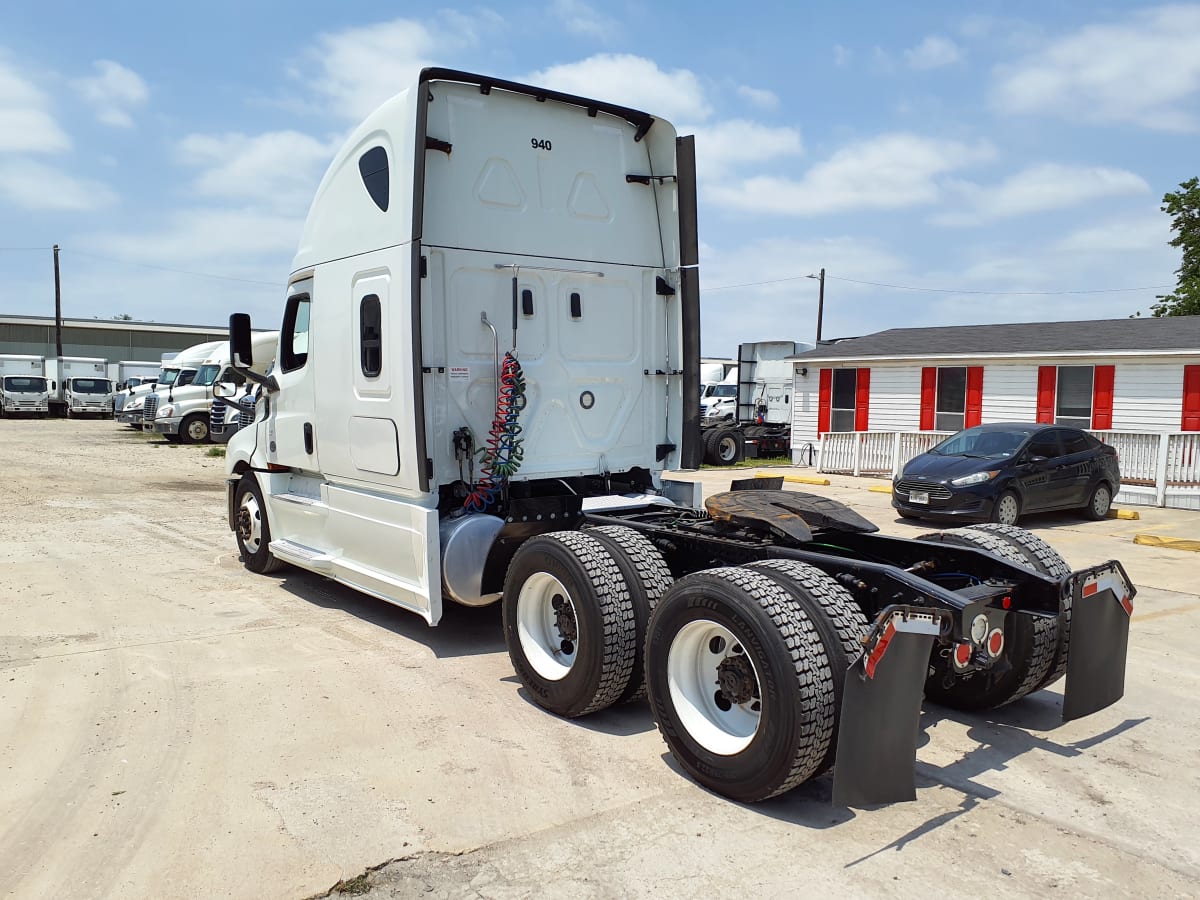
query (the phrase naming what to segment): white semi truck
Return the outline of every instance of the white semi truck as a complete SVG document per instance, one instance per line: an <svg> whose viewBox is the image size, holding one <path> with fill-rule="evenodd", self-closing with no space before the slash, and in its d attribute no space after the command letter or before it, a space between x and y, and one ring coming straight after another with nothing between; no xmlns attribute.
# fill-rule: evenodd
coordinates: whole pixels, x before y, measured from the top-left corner
<svg viewBox="0 0 1200 900"><path fill-rule="evenodd" d="M287 286L275 370L259 375L248 315L230 317L233 365L263 389L254 421L227 445L228 518L246 567L258 573L291 563L438 622L447 601L476 606L499 602L508 655L531 701L569 718L647 695L660 731L683 770L708 788L744 802L771 798L834 766L834 802L855 805L915 797L913 767L922 691L950 706L990 709L1067 676L1064 715L1083 716L1120 698L1133 589L1117 561L1074 573L1033 534L1010 528L957 529L916 541L889 537L841 503L750 481L701 502L699 484L663 478L664 472L699 465L699 309L694 144L665 121L625 107L469 73L431 68L352 132L317 189Z"/></svg>
<svg viewBox="0 0 1200 900"><path fill-rule="evenodd" d="M144 430L164 435L169 442L198 443L209 440L210 414L214 399L213 386L219 382L244 383L245 378L230 368L229 346L227 342L217 342L208 346L206 356L199 360L194 378L187 384L174 383L156 387L155 391L147 396L143 405L143 420ZM255 370L261 374L273 359L278 337L278 332L266 332L253 335L252 346L259 365ZM195 355L199 348L191 348L187 353Z"/></svg>
<svg viewBox="0 0 1200 900"><path fill-rule="evenodd" d="M213 353L218 352L224 341L202 343L173 354L164 354L163 362L155 380L123 391L123 398L113 416L117 421L139 430L145 430L144 407L147 398L160 388L165 391L190 384L195 377L200 364Z"/></svg>
<svg viewBox="0 0 1200 900"><path fill-rule="evenodd" d="M45 358L40 356L8 354L0 354L0 415L9 416L25 414L48 416L49 384L45 376Z"/></svg>
<svg viewBox="0 0 1200 900"><path fill-rule="evenodd" d="M49 406L54 415L74 417L88 416L107 417L113 413L112 383L107 376L107 361L101 358L69 357L64 356L48 360L48 375L50 383Z"/></svg>

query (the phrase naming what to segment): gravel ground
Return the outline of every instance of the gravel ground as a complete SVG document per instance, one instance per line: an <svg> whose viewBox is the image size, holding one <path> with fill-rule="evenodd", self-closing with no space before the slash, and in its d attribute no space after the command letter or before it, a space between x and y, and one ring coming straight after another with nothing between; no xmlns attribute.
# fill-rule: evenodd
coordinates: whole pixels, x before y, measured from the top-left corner
<svg viewBox="0 0 1200 900"><path fill-rule="evenodd" d="M1147 510L1141 523L1045 517L1031 523L1076 566L1120 557L1139 587L1124 701L1088 719L1061 724L1061 694L1043 692L994 714L969 716L927 705L921 719L917 802L869 810L832 809L827 777L758 807L740 806L704 792L674 767L643 703L567 723L542 712L525 699L504 653L497 609L450 609L436 630L403 612L296 569L261 578L243 571L224 523L223 460L140 436L110 422L16 421L0 420L0 457L4 462L0 526L0 894L16 897L302 897L341 888L381 896L522 897L887 895L1195 896L1200 873L1198 663L1198 555L1133 545L1133 529L1187 532L1200 516ZM863 480L837 478L830 488L802 488L847 500L891 533L929 530L896 520ZM704 472L710 490L727 483L728 473Z"/></svg>

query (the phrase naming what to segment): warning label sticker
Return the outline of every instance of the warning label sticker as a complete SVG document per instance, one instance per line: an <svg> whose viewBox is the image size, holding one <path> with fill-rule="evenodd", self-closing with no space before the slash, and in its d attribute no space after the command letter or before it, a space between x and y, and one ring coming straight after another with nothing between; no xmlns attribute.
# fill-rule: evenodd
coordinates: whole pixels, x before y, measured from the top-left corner
<svg viewBox="0 0 1200 900"><path fill-rule="evenodd" d="M454 380L469 381L471 377L470 367L462 366L451 366L449 369L449 376L450 380Z"/></svg>

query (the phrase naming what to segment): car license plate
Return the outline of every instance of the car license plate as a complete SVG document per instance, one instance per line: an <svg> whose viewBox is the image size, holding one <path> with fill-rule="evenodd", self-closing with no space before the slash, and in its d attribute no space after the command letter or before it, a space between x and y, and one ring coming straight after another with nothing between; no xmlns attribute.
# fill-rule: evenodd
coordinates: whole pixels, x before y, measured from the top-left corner
<svg viewBox="0 0 1200 900"><path fill-rule="evenodd" d="M929 495L927 491L911 491L909 495L909 499L910 503L927 505L929 502Z"/></svg>

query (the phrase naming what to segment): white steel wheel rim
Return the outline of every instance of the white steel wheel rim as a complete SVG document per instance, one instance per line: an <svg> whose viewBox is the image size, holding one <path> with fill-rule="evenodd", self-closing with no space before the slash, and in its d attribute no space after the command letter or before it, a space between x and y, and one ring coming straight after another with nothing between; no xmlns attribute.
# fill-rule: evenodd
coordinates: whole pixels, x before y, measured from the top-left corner
<svg viewBox="0 0 1200 900"><path fill-rule="evenodd" d="M1106 514L1111 504L1111 496L1108 488L1104 485L1100 485L1094 491L1092 504L1093 510L1098 516L1102 516Z"/></svg>
<svg viewBox="0 0 1200 900"><path fill-rule="evenodd" d="M207 436L208 428L207 424L202 421L197 419L189 423L187 427L187 431L188 435L191 439L199 441Z"/></svg>
<svg viewBox="0 0 1200 900"><path fill-rule="evenodd" d="M999 507L997 517L998 521L1003 524L1011 524L1015 523L1017 516L1017 503L1015 498L1011 495L1003 495L998 502Z"/></svg>
<svg viewBox="0 0 1200 900"><path fill-rule="evenodd" d="M693 740L712 753L723 756L732 756L745 750L757 734L761 719L761 696L744 703L733 703L725 710L717 702L719 664L728 656L740 655L748 662L761 695L761 682L751 660L744 653L734 654L733 649L741 647L740 641L725 627L711 620L698 620L686 624L673 638L668 654L667 667L668 689L672 704L681 723Z"/></svg>
<svg viewBox="0 0 1200 900"><path fill-rule="evenodd" d="M241 512L245 513L248 524L248 528L243 529L239 526L239 535L245 548L252 554L257 553L261 545L262 529L261 509L257 500L253 493L248 493L243 496L240 507Z"/></svg>
<svg viewBox="0 0 1200 900"><path fill-rule="evenodd" d="M570 672L578 653L578 634L570 641L559 628L559 609L555 609L555 600L559 598L578 628L578 615L569 592L555 576L544 572L536 572L526 579L519 592L516 606L517 632L520 645L526 659L538 675L550 681L560 681Z"/></svg>
<svg viewBox="0 0 1200 900"><path fill-rule="evenodd" d="M718 454L723 462L727 462L732 461L736 455L735 437L724 436L718 443Z"/></svg>

